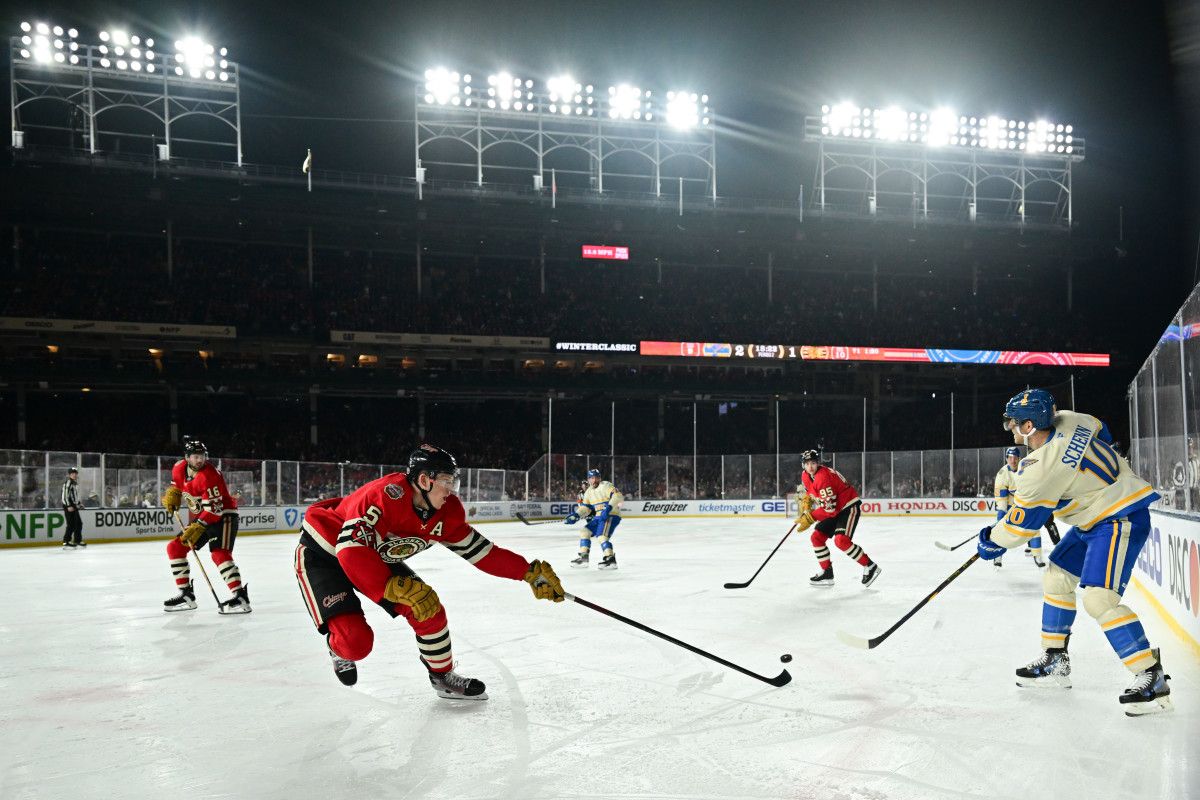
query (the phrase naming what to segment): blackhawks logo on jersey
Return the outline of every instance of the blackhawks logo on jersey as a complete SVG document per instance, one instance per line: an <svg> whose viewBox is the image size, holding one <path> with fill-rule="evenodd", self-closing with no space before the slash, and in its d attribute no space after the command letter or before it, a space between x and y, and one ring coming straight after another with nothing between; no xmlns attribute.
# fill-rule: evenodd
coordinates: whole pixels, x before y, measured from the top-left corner
<svg viewBox="0 0 1200 800"><path fill-rule="evenodd" d="M376 550L384 562L391 563L399 563L429 547L431 543L418 537L386 538L376 546Z"/></svg>

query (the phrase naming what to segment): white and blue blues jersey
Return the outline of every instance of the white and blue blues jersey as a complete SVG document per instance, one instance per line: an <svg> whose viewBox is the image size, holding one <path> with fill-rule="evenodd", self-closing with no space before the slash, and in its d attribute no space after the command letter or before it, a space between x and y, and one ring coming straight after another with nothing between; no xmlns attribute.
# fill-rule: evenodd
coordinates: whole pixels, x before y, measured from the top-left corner
<svg viewBox="0 0 1200 800"><path fill-rule="evenodd" d="M1024 543L1035 536L1052 516L1085 532L1106 520L1121 518L1150 506L1159 496L1148 483L1136 475L1127 461L1114 450L1107 426L1093 416L1070 411L1056 413L1050 439L1019 462L1006 514L993 525L991 537L995 543L1011 548Z"/></svg>

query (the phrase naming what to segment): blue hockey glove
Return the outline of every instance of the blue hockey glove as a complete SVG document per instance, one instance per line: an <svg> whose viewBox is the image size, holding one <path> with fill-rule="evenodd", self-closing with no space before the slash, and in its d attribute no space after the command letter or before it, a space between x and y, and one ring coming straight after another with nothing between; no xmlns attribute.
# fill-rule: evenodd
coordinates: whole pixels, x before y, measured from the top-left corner
<svg viewBox="0 0 1200 800"><path fill-rule="evenodd" d="M564 520L565 524L570 525L574 524L580 520L580 515L575 511L570 512Z"/></svg>
<svg viewBox="0 0 1200 800"><path fill-rule="evenodd" d="M606 519L608 518L611 507L608 503L601 503L595 507L595 513L592 519L599 524L603 524Z"/></svg>
<svg viewBox="0 0 1200 800"><path fill-rule="evenodd" d="M979 540L977 546L978 553L981 559L990 561L1000 557L1006 552L1005 548L993 542L990 538L991 527L984 527L979 534Z"/></svg>

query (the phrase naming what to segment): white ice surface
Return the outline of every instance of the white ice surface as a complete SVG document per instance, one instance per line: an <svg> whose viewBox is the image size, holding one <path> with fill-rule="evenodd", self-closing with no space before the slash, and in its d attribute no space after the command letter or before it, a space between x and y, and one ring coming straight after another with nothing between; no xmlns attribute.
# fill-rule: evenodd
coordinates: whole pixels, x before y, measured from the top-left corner
<svg viewBox="0 0 1200 800"><path fill-rule="evenodd" d="M569 570L577 528L488 524L484 534L524 555L550 559L569 590L763 674L778 674L781 653L793 653L791 685L775 689L576 605L534 601L526 585L492 578L438 547L408 562L436 588L448 610L460 671L486 681L491 700L467 705L438 699L430 689L407 625L367 608L378 638L354 688L341 687L305 611L292 574L293 536L242 537L236 557L251 590L253 614L220 617L197 572L198 611L165 615L159 604L174 592L162 542L97 545L76 553L42 548L0 551L0 798L118 798L334 800L338 798L825 798L836 800L908 798L1200 798L1200 664L1134 588L1127 594L1173 677L1174 713L1127 719L1115 700L1130 678L1082 609L1071 645L1074 687L1071 691L1023 690L1014 686L1013 669L1038 656L1041 594L1038 570L1016 551L1000 569L977 563L881 647L866 653L837 642L837 628L870 637L884 630L971 554L937 550L934 540L960 541L978 522L865 519L856 539L885 569L871 590L860 588L860 568L835 551L836 587L822 591L804 585L816 566L807 537L794 535L748 590L724 590L723 582L747 580L788 527L785 519L628 520L616 534L620 571Z"/></svg>

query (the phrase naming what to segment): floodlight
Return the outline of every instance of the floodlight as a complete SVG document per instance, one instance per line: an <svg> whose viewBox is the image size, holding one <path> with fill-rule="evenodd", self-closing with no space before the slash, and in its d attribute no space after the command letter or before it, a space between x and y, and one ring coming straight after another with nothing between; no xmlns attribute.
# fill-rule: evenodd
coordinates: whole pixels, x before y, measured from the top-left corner
<svg viewBox="0 0 1200 800"><path fill-rule="evenodd" d="M213 81L217 76L215 69L216 62L213 56L215 49L212 44L205 42L194 36L189 36L175 42L176 54L176 61L181 64L191 78L197 79L203 77ZM226 55L226 48L220 48L221 56ZM182 74L178 68L175 74Z"/></svg>
<svg viewBox="0 0 1200 800"><path fill-rule="evenodd" d="M426 102L444 105L459 97L460 91L459 74L443 67L426 70L425 77Z"/></svg>
<svg viewBox="0 0 1200 800"><path fill-rule="evenodd" d="M834 135L850 136L850 128L852 121L859 113L858 107L848 102L842 102L832 107L826 116L828 124Z"/></svg>
<svg viewBox="0 0 1200 800"><path fill-rule="evenodd" d="M696 93L685 91L667 91L666 121L671 126L684 129L695 127L699 122L700 116L698 102L699 98Z"/></svg>
<svg viewBox="0 0 1200 800"><path fill-rule="evenodd" d="M876 113L874 117L874 136L885 141L906 141L908 136L909 120L908 114L897 107L893 106Z"/></svg>
<svg viewBox="0 0 1200 800"><path fill-rule="evenodd" d="M930 115L929 126L926 137L926 143L932 146L941 147L952 143L951 139L957 126L958 115L951 109L943 107L933 111Z"/></svg>
<svg viewBox="0 0 1200 800"><path fill-rule="evenodd" d="M23 21L19 24L22 31L27 33L31 31L32 27L30 23L26 21Z"/></svg>
<svg viewBox="0 0 1200 800"><path fill-rule="evenodd" d="M48 36L50 31L49 26L45 23L38 22L35 26L37 33L44 36Z"/></svg>
<svg viewBox="0 0 1200 800"><path fill-rule="evenodd" d="M609 86L609 114L611 118L630 119L628 118L641 119L642 93L640 89L626 84L621 84L617 86Z"/></svg>

